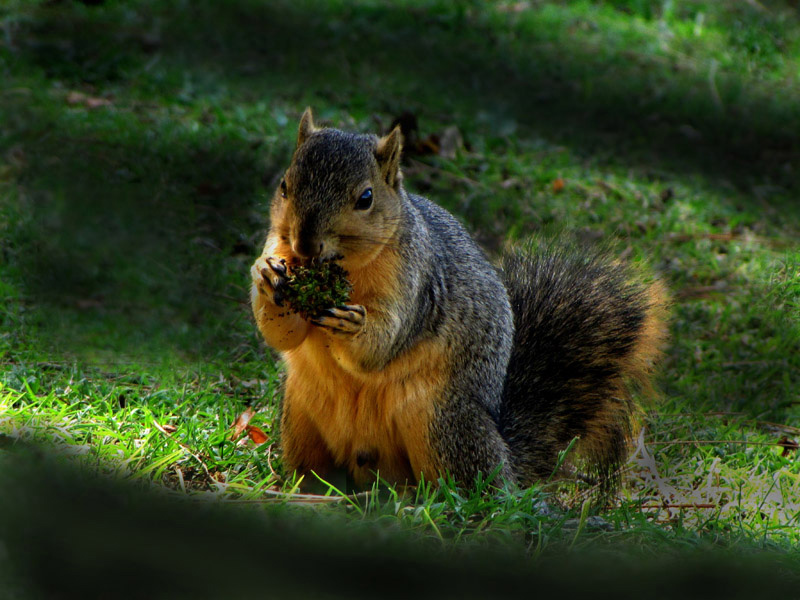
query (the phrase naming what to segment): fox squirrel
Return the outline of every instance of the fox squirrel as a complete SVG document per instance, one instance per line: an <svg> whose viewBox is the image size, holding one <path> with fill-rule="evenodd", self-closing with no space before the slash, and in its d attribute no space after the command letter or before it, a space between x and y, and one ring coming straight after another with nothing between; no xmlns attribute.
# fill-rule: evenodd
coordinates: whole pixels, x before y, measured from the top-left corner
<svg viewBox="0 0 800 600"><path fill-rule="evenodd" d="M635 413L629 384L646 385L664 335L665 294L660 283L641 284L624 265L574 251L529 247L508 250L497 270L453 216L434 203L404 190L400 168L401 135L398 127L382 138L315 126L310 108L302 115L294 157L272 200L269 231L263 251L252 267L251 303L256 322L267 343L282 354L287 367L280 431L286 471L330 477L343 472L355 487L365 487L378 476L390 482L434 481L446 472L462 484L492 473L523 486L552 473L559 453L577 436L581 455L592 472L607 478L625 455ZM349 302L305 319L282 306L281 289L287 279L286 265L339 258L353 287Z"/></svg>

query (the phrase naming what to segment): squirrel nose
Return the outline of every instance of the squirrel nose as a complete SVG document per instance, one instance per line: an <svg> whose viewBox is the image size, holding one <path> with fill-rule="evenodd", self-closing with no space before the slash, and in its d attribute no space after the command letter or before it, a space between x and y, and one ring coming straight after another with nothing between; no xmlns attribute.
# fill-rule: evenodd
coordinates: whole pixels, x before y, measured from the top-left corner
<svg viewBox="0 0 800 600"><path fill-rule="evenodd" d="M292 250L298 257L308 259L317 258L323 254L325 247L324 242L316 238L309 238L297 237L292 244Z"/></svg>

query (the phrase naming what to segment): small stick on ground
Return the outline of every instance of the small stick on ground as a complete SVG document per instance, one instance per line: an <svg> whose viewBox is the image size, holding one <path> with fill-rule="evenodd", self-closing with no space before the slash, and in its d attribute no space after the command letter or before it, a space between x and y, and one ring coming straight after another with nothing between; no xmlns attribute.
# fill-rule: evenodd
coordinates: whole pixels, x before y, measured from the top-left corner
<svg viewBox="0 0 800 600"><path fill-rule="evenodd" d="M154 426L165 436L178 445L185 451L189 453L201 466L208 481L212 485L216 485L220 482L213 477L208 468L202 459L186 445L177 440L160 425L157 421L153 420Z"/></svg>

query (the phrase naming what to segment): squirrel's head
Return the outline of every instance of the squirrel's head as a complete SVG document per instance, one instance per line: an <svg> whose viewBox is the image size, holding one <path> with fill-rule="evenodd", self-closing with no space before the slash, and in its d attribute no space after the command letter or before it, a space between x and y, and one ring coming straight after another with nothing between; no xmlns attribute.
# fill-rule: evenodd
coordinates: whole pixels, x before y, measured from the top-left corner
<svg viewBox="0 0 800 600"><path fill-rule="evenodd" d="M357 269L370 262L393 238L402 215L400 159L401 151L401 134L397 128L385 137L347 133L336 129L315 127L310 109L306 109L300 122L296 149L291 163L280 183L272 202L272 222L282 240L291 247L292 252L299 261L340 257L345 269Z"/></svg>

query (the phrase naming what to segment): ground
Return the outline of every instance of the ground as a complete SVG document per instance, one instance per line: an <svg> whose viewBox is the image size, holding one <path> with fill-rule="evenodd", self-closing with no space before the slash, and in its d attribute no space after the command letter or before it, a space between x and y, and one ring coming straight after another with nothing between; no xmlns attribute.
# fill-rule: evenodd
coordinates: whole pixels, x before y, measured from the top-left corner
<svg viewBox="0 0 800 600"><path fill-rule="evenodd" d="M182 495L282 503L295 484L282 478L280 451L275 441L280 365L258 337L248 306L248 270L265 237L269 197L291 155L299 116L309 104L320 122L356 131L385 132L396 118L418 126L404 165L406 186L453 211L493 256L507 240L561 236L600 246L664 279L674 298L671 338L658 379L661 399L645 406L644 427L619 494L598 507L587 485L551 482L523 491L428 489L343 501L316 510L371 524L392 520L399 528L448 545L498 543L538 556L554 548L623 544L650 552L717 546L766 549L787 556L800 540L800 463L797 459L800 409L800 160L800 19L790 2L674 0L654 3L634 0L557 2L403 1L256 2L89 2L8 0L0 9L0 241L0 365L0 452L10 453L24 441L45 443L83 468L165 488ZM247 407L268 440L231 440L231 426Z"/></svg>

